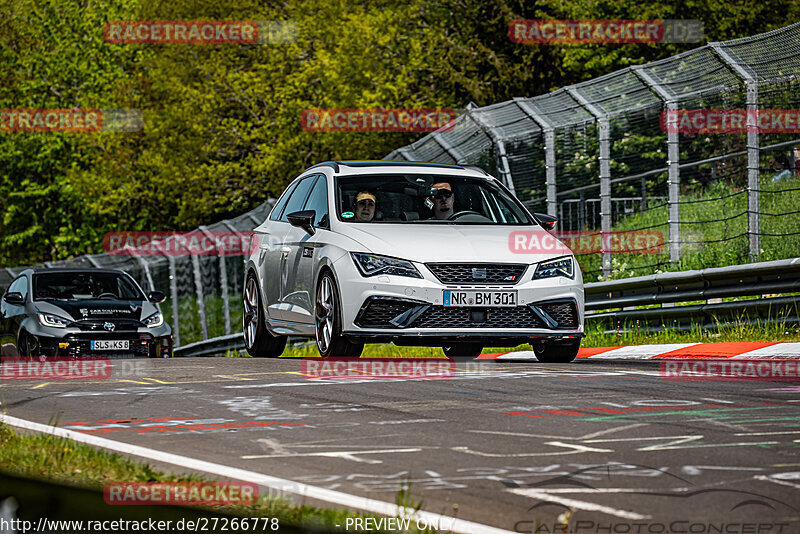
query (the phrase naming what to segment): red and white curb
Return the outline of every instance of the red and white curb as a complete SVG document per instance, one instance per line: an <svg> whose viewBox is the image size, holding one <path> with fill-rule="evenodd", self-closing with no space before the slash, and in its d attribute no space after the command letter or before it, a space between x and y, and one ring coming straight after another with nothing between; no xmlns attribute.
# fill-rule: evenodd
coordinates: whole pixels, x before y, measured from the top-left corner
<svg viewBox="0 0 800 534"><path fill-rule="evenodd" d="M653 359L658 360L667 358L738 359L775 359L779 358L800 359L800 343L764 342L730 342L726 343L702 343L662 344L627 346L586 348L580 349L576 359L603 360L646 360ZM536 360L534 351L516 351L505 353L482 354L476 359L515 360Z"/></svg>

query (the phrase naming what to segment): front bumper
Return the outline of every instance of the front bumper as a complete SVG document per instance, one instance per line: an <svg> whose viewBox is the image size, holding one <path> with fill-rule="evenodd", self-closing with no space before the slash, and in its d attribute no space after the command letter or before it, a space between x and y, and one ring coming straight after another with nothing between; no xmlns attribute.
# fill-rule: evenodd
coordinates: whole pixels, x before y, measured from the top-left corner
<svg viewBox="0 0 800 534"><path fill-rule="evenodd" d="M132 357L145 357L149 358L172 357L173 344L171 335L156 336L149 332L123 332L109 333L101 332L67 331L60 337L41 335L35 336L38 347L38 355L49 357L66 357L70 358L103 357L119 358ZM127 340L129 344L129 350L92 350L91 345L92 340L102 341L109 340Z"/></svg>
<svg viewBox="0 0 800 534"><path fill-rule="evenodd" d="M579 270L573 280L563 277L533 280L534 268L528 268L517 284L480 284L465 285L443 284L423 263L414 263L423 279L385 275L364 278L358 273L348 256L337 265L343 313L343 334L354 341L379 342L391 341L400 344L436 346L444 341L472 341L497 346L546 338L579 338L584 336L584 293L582 279ZM483 308L443 306L443 294L445 290L466 290L516 290L518 307L487 307Z"/></svg>

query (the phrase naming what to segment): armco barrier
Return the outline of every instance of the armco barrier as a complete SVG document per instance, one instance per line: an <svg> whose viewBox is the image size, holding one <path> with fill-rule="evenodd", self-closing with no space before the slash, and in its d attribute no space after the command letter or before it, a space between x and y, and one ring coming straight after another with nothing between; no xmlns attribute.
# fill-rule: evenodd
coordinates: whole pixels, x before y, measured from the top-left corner
<svg viewBox="0 0 800 534"><path fill-rule="evenodd" d="M800 295L782 296L776 295L800 292L800 257L791 259L698 270L665 273L605 282L586 284L586 322L604 325L608 331L619 329L623 331L637 327L648 330L660 329L687 330L694 325L709 329L722 325L764 323L800 323ZM751 299L721 302L721 299L744 296L761 297ZM704 300L705 303L675 306L679 303L691 303ZM643 309L635 308L653 305L660 306Z"/></svg>
<svg viewBox="0 0 800 534"><path fill-rule="evenodd" d="M721 302L722 298L800 293L800 257L791 259L688 271L672 272L585 285L587 323L599 323L611 331L624 331L636 328L643 330L689 330L693 325L708 329L736 324L771 323L800 323L800 294ZM238 333L211 339L176 348L173 353L177 357L193 357L223 354L229 350L244 349L242 334ZM707 301L702 304L674 305L695 301ZM643 309L635 308L654 305L660 306Z"/></svg>

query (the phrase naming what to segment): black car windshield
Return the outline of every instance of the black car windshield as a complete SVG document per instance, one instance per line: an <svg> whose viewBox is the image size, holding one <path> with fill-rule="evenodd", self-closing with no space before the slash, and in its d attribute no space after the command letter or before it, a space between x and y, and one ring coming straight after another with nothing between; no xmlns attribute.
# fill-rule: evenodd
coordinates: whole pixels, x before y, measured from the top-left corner
<svg viewBox="0 0 800 534"><path fill-rule="evenodd" d="M346 222L437 224L530 225L534 223L516 200L493 180L462 176L418 174L383 174L338 177L336 191L337 212L340 220Z"/></svg>
<svg viewBox="0 0 800 534"><path fill-rule="evenodd" d="M52 273L38 273L33 275L33 284L34 300L56 299L63 300L108 299L138 300L144 300L145 296L127 276L118 273L108 272L54 272Z"/></svg>

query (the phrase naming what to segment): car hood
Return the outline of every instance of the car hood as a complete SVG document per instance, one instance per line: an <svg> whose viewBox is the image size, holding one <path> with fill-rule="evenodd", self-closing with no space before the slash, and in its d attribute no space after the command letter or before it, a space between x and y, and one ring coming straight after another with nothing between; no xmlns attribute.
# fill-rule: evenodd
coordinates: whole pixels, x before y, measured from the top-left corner
<svg viewBox="0 0 800 534"><path fill-rule="evenodd" d="M365 247L364 251L422 262L479 262L534 263L571 253L565 245L538 226L523 226L431 224L381 224L348 225L346 234ZM528 245L534 237L548 246L514 247L515 236L524 235Z"/></svg>
<svg viewBox="0 0 800 534"><path fill-rule="evenodd" d="M35 301L37 309L43 313L50 313L74 320L99 319L128 319L141 320L158 311L150 301L128 300L94 299L86 300L61 300Z"/></svg>

